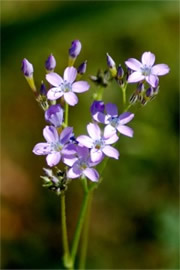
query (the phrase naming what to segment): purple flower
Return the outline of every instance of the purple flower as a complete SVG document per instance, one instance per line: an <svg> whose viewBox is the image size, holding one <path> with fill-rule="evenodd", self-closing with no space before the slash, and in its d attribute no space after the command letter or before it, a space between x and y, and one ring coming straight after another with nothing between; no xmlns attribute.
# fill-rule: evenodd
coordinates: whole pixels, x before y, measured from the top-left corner
<svg viewBox="0 0 180 270"><path fill-rule="evenodd" d="M87 60L85 61L79 66L77 70L78 74L82 74L81 75L85 73L86 72L87 64Z"/></svg>
<svg viewBox="0 0 180 270"><path fill-rule="evenodd" d="M73 106L77 104L78 103L78 99L75 93L79 93L84 92L88 90L90 86L89 85L86 81L80 81L74 82L76 78L77 74L77 70L73 67L67 67L64 72L64 76L63 78L56 73L50 73L46 75L46 78L49 83L54 86L54 87L49 90L47 94L48 99L53 100L55 100L63 96L65 100L69 105Z"/></svg>
<svg viewBox="0 0 180 270"><path fill-rule="evenodd" d="M53 71L55 69L56 65L56 61L53 55L51 54L48 58L45 63L45 67L47 71Z"/></svg>
<svg viewBox="0 0 180 270"><path fill-rule="evenodd" d="M46 126L43 130L43 135L47 142L41 143L36 144L33 150L33 153L37 155L47 155L46 159L47 163L50 167L57 165L60 161L62 156L64 155L66 156L75 154L74 145L69 144L69 140L72 134L72 130L74 130L70 127L68 127L63 130L60 135L58 133L55 127L51 126Z"/></svg>
<svg viewBox="0 0 180 270"><path fill-rule="evenodd" d="M62 125L63 119L63 110L59 104L55 104L57 105L51 105L45 113L45 119L56 127L60 127Z"/></svg>
<svg viewBox="0 0 180 270"><path fill-rule="evenodd" d="M32 75L34 71L33 66L28 60L24 58L22 62L22 66L21 69L25 76L28 77L32 77Z"/></svg>
<svg viewBox="0 0 180 270"><path fill-rule="evenodd" d="M105 132L107 135L108 136L112 136L116 131L117 130L122 134L131 137L133 137L133 130L129 127L125 125L125 124L129 122L134 118L134 114L129 112L126 112L118 116L118 110L116 105L111 103L109 103L105 105L105 109L107 113L106 115L101 112L97 112L93 117L95 120L101 123L103 123L107 125L105 128Z"/></svg>
<svg viewBox="0 0 180 270"><path fill-rule="evenodd" d="M131 75L128 76L128 83L135 83L140 81L145 80L153 87L157 87L157 86L159 82L158 76L160 76L164 75L168 73L170 69L169 69L168 65L164 64L160 64L154 65L155 60L155 56L153 53L149 52L144 52L141 58L142 63L139 61L133 58L128 59L125 63L127 67L134 71Z"/></svg>
<svg viewBox="0 0 180 270"><path fill-rule="evenodd" d="M80 176L84 176L88 178L92 181L94 182L98 181L99 176L98 172L94 169L92 167L96 165L96 164L91 161L89 154L89 149L85 147L79 146L77 146L77 159L67 173L68 178L79 178Z"/></svg>
<svg viewBox="0 0 180 270"><path fill-rule="evenodd" d="M102 137L101 132L101 131L98 125L96 124L91 123L87 125L87 129L89 136L83 135L77 137L77 141L82 145L86 147L91 149L90 151L90 155L92 162L100 162L104 157L104 155L117 159L119 158L119 152L114 148L109 145L114 143L118 140L118 136L115 134L114 134L110 136L108 134L107 135L105 129Z"/></svg>
<svg viewBox="0 0 180 270"><path fill-rule="evenodd" d="M69 56L73 58L76 58L79 54L81 50L81 46L82 48L81 43L79 40L74 40L73 42L72 40L71 46L69 50Z"/></svg>

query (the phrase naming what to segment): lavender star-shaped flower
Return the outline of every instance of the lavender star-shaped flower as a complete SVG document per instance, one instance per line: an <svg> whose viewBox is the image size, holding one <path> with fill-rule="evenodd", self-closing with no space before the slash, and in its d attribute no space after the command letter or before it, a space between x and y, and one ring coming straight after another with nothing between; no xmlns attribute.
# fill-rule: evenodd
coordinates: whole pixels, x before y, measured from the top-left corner
<svg viewBox="0 0 180 270"><path fill-rule="evenodd" d="M41 143L36 144L33 150L33 153L37 155L47 155L46 159L47 163L50 167L57 165L60 161L62 156L66 155L64 156L72 155L75 153L74 146L75 145L69 144L69 140L72 135L73 128L69 127L65 128L61 133L60 136L58 133L55 127L51 126L46 126L43 130L43 135L47 142Z"/></svg>
<svg viewBox="0 0 180 270"><path fill-rule="evenodd" d="M128 59L125 63L127 67L134 71L133 73L128 76L128 83L135 83L140 81L145 80L153 87L157 87L157 86L159 82L158 76L160 76L164 75L168 73L170 69L169 69L168 65L164 64L160 64L154 65L155 61L155 56L153 53L149 52L144 52L142 55L141 59L142 63L139 61L133 58Z"/></svg>
<svg viewBox="0 0 180 270"><path fill-rule="evenodd" d="M93 163L90 158L89 153L89 149L85 147L79 146L77 146L77 159L74 163L72 167L68 170L67 175L68 178L78 178L82 176L84 176L88 178L92 181L94 182L98 181L99 176L98 172L94 169L92 167L96 165L97 165L97 163Z"/></svg>
<svg viewBox="0 0 180 270"><path fill-rule="evenodd" d="M90 155L92 162L100 162L104 157L104 155L117 159L119 158L119 152L113 147L109 145L112 144L116 142L119 139L117 135L115 134L114 134L111 136L108 135L110 134L106 134L106 130L104 130L104 134L102 135L101 136L101 131L98 125L96 124L91 123L87 125L87 129L89 136L83 135L77 137L77 140L81 145L86 146L86 147L91 149L90 151Z"/></svg>
<svg viewBox="0 0 180 270"><path fill-rule="evenodd" d="M47 98L50 100L55 100L63 96L65 100L69 105L73 106L77 104L78 102L78 98L75 93L81 93L86 91L89 90L89 86L88 82L84 81L80 81L74 82L76 78L77 74L77 72L76 68L72 67L67 67L64 72L64 74L63 78L56 73L50 73L46 75L46 78L49 83L54 87L49 90L47 94Z"/></svg>
<svg viewBox="0 0 180 270"><path fill-rule="evenodd" d="M95 113L96 114L92 114L93 119L96 121L107 125L105 128L105 134L106 132L107 136L111 136L117 131L121 132L120 133L129 137L133 137L133 130L129 127L125 125L125 124L129 122L134 118L134 114L129 112L122 113L122 114L118 116L118 110L116 105L111 103L109 103L105 105L105 109L107 113L108 114L104 114L104 113L100 111Z"/></svg>

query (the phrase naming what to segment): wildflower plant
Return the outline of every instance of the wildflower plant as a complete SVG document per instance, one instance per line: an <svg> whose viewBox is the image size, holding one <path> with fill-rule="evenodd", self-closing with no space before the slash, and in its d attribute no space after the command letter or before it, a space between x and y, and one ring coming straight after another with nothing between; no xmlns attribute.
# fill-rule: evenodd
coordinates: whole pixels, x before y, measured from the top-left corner
<svg viewBox="0 0 180 270"><path fill-rule="evenodd" d="M124 70L121 65L117 65L111 56L107 53L106 57L107 63L107 69L103 71L99 70L96 75L90 76L90 80L94 83L97 89L92 95L93 101L90 107L92 122L87 124L87 131L88 135L82 134L75 136L76 132L76 127L70 127L68 123L69 113L69 106L74 106L78 104L78 99L77 95L87 91L91 91L90 84L82 78L86 71L87 67L87 60L80 64L78 68L74 66L77 58L81 51L82 46L80 40L74 40L71 45L68 52L68 64L63 73L63 77L55 72L56 64L56 58L51 54L45 62L46 78L47 85L42 80L38 91L35 84L33 75L34 69L32 64L26 58L22 62L22 71L34 94L37 102L43 110L46 123L42 133L44 138L42 142L36 144L33 149L33 154L46 156L46 162L49 168L43 168L44 174L41 178L43 179L43 186L59 195L61 199L61 213L63 249L63 263L65 268L70 269L74 269L79 242L83 227L87 235L88 231L89 209L94 189L99 186L103 178L103 172L107 163L109 158L119 159L120 154L117 148L117 143L121 135L127 136L132 138L134 132L129 125L136 115L129 110L137 104L143 106L151 101L159 92L159 76L166 75L169 71L169 67L165 64L160 64L154 65L155 59L155 55L150 52L144 52L140 61L133 58L126 60ZM70 250L68 239L66 221L65 194L69 185L73 179L80 179L84 190L84 196ZM122 91L123 107L119 108L118 104L114 104L109 101L106 105L103 101L104 89L111 84L112 80L116 81L117 85ZM79 263L79 268L84 270L87 247L87 236L83 233ZM127 88L129 84L135 84L134 90L128 102L126 96Z"/></svg>

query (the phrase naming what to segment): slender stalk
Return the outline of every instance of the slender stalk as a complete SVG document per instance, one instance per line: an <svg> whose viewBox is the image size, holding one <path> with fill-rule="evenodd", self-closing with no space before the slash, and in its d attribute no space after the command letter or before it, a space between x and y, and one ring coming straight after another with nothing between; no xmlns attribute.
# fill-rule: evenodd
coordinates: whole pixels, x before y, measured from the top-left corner
<svg viewBox="0 0 180 270"><path fill-rule="evenodd" d="M89 191L85 193L82 204L80 211L79 217L78 220L76 227L73 241L72 246L71 255L72 265L74 265L75 259L77 252L79 242L82 229L88 205L88 204L90 197L91 191L90 193Z"/></svg>
<svg viewBox="0 0 180 270"><path fill-rule="evenodd" d="M88 204L87 210L86 214L85 219L83 230L82 237L82 242L80 254L79 266L78 269L85 269L86 257L87 253L88 241L88 237L89 225L91 209L93 195L93 191L91 192L90 192Z"/></svg>
<svg viewBox="0 0 180 270"><path fill-rule="evenodd" d="M121 86L123 98L123 105L125 109L126 103L126 93L127 83L125 83L125 84Z"/></svg>
<svg viewBox="0 0 180 270"><path fill-rule="evenodd" d="M66 193L62 193L60 197L61 197L61 215L62 233L63 247L64 253L63 258L64 266L68 268L71 266L70 257L69 248L67 232L66 215L65 195L65 194ZM68 123L68 105L69 104L65 103L65 124L67 127Z"/></svg>
<svg viewBox="0 0 180 270"><path fill-rule="evenodd" d="M65 105L65 125L68 126L68 118L69 110L69 106L66 102Z"/></svg>
<svg viewBox="0 0 180 270"><path fill-rule="evenodd" d="M67 233L66 218L66 214L65 199L65 195L63 192L60 197L61 197L61 215L62 231L63 248L64 252L63 259L65 267L68 263L69 255L69 249Z"/></svg>

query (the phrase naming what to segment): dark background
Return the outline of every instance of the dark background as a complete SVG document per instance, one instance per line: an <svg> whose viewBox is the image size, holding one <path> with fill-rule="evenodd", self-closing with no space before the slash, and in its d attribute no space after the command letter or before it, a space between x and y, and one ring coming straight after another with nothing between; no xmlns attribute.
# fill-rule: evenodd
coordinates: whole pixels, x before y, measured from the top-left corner
<svg viewBox="0 0 180 270"><path fill-rule="evenodd" d="M62 267L60 258L62 254L60 216L60 198L41 187L42 166L46 166L44 157L33 156L32 149L36 143L42 141L42 130L45 124L43 113L33 99L33 95L20 70L22 58L26 57L34 66L34 76L38 87L45 76L44 63L49 54L53 53L57 61L56 73L62 73L67 64L68 50L72 40L79 39L84 46L76 64L88 59L88 64L86 79L100 68L106 69L105 53L109 52L116 62L123 65L126 59L132 57L139 59L144 51L152 51L156 56L156 63L167 63L171 70L167 76L160 78L160 92L157 98L146 106L138 110L134 109L137 115L130 125L134 130L134 139L121 136L119 146L121 156L118 161L110 160L106 168L103 182L95 193L92 209L89 246L87 260L87 267L93 269L179 269L178 258L178 223L179 219L178 202L178 112L179 38L179 14L178 1L142 1L92 2L28 1L2 1L1 6L1 65L2 91L1 96L2 170L1 193L1 267L5 269L46 269L58 269ZM89 106L95 86L91 82L91 90L79 96L79 104L70 110L70 125L74 126L76 134L86 133L86 125L90 120ZM67 213L69 238L72 238L82 197L82 189L79 181L73 180L67 193ZM121 111L122 97L118 87L114 82L105 92L105 101L116 103ZM129 97L132 91L130 86L128 93Z"/></svg>

